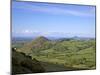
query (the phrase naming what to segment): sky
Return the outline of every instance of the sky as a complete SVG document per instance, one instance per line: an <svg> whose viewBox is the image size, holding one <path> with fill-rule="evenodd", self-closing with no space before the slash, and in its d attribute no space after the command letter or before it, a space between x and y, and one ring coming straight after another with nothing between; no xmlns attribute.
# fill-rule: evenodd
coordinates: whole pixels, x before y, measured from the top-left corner
<svg viewBox="0 0 100 75"><path fill-rule="evenodd" d="M19 2L13 1L12 4L12 36L17 37L28 37L41 36L58 37L71 37L75 36L84 37L95 37L95 6L78 5L66 4L49 3L32 2Z"/></svg>

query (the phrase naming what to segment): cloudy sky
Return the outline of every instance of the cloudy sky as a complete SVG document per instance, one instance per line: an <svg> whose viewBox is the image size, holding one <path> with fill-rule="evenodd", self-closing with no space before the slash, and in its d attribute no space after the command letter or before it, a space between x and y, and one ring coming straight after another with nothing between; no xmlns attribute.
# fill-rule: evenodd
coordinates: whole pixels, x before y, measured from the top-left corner
<svg viewBox="0 0 100 75"><path fill-rule="evenodd" d="M12 6L12 34L13 36L22 37L26 37L41 36L46 36L67 37L77 36L86 37L95 37L95 6L85 6L79 5L63 4L54 4L46 3L30 2L17 2L13 1Z"/></svg>

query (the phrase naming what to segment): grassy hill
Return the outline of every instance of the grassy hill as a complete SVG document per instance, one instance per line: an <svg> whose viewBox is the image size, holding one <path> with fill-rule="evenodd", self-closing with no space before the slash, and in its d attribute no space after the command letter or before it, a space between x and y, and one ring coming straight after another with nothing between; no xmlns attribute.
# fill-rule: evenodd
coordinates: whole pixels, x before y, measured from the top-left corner
<svg viewBox="0 0 100 75"><path fill-rule="evenodd" d="M70 69L70 70L75 70L76 69L76 70L82 70L82 69L95 69L96 68L96 57L95 56L97 55L95 53L96 53L96 45L95 45L95 39L88 39L88 40L76 40L76 39L69 39L67 40L67 39L63 39L62 40L60 39L60 40L56 40L56 41L53 40L53 41L52 41L46 38L46 37L41 36L31 41L32 42L24 43L24 45L22 47L17 49L18 52L22 52L25 53L26 55L32 56L32 59L36 58L38 60L42 62L46 62L46 63L49 63L54 65L55 64L55 66L57 65L62 65L67 68L67 69L64 70L69 70ZM46 70L48 72L48 71L53 71L53 70L49 69L50 67L49 64L48 64L49 67L46 67L47 65L46 66L44 65L44 67L46 67L46 69L49 69L49 70ZM59 70L62 70L62 69L59 69ZM53 68L55 68L52 66ZM58 68L58 66L57 67ZM70 68L68 69L68 68ZM58 69L56 71L57 71ZM56 68L56 67L55 67Z"/></svg>
<svg viewBox="0 0 100 75"><path fill-rule="evenodd" d="M46 38L42 36L41 36L37 38L36 39L28 43L24 44L25 45L16 51L27 53L26 54L34 53L33 52L35 53L42 50L47 49L51 47L51 45L53 45L53 43L51 43L51 41Z"/></svg>

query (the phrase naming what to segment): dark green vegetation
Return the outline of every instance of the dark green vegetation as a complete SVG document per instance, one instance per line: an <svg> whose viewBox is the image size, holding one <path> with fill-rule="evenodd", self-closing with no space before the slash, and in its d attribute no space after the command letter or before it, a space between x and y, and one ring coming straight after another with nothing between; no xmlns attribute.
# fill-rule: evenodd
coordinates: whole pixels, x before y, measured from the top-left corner
<svg viewBox="0 0 100 75"><path fill-rule="evenodd" d="M13 47L12 54L12 73L13 75L16 74L20 74L33 73L45 72L45 69L42 67L41 62L37 61L35 58L32 60L31 56L27 56L23 53L16 52Z"/></svg>
<svg viewBox="0 0 100 75"><path fill-rule="evenodd" d="M39 37L34 40L28 42L22 43L24 44L20 43L21 44L20 46L15 43L13 43L14 46L12 47L16 47L18 52L20 52L24 53L28 56L31 56L33 60L34 58L40 61L45 70L45 72L60 71L77 70L86 70L95 69L96 67L96 59L95 55L96 51L95 39L85 39L81 40L75 39L62 39L54 41L54 40L52 41L42 36L40 37Z"/></svg>

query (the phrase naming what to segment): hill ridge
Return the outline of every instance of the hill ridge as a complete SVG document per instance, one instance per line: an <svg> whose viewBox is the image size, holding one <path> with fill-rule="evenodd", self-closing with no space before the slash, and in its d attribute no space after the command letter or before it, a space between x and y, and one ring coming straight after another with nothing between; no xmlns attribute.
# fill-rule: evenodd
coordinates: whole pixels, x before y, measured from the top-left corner
<svg viewBox="0 0 100 75"><path fill-rule="evenodd" d="M34 50L38 49L36 50L43 48L41 49L46 49L44 48L49 41L50 43L50 40L43 36L40 36L30 42L29 43L25 43L23 47L17 50L17 51L21 52L28 53L32 52L33 48Z"/></svg>

